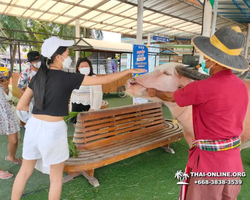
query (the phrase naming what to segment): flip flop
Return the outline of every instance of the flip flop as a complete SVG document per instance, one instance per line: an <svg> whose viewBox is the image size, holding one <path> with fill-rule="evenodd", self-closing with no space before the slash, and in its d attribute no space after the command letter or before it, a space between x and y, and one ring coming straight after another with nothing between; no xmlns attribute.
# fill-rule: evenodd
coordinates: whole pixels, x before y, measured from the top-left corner
<svg viewBox="0 0 250 200"><path fill-rule="evenodd" d="M8 159L8 155L7 157L6 155L5 160L10 162L14 164L22 164L22 159L18 158L16 159L19 161L12 161Z"/></svg>
<svg viewBox="0 0 250 200"><path fill-rule="evenodd" d="M4 179L4 180L12 178L14 175L9 173L8 171L2 171L4 172L0 173L0 179ZM5 175L8 175L6 178Z"/></svg>

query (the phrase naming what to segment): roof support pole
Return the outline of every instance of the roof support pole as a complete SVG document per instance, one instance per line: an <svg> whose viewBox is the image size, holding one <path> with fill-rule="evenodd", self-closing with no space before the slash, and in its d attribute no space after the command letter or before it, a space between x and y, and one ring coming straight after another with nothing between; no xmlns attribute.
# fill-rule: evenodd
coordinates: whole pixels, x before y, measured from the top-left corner
<svg viewBox="0 0 250 200"><path fill-rule="evenodd" d="M134 54L130 53L130 70L132 67L132 61L133 57L131 56ZM128 54L127 53L127 55L128 55Z"/></svg>
<svg viewBox="0 0 250 200"><path fill-rule="evenodd" d="M143 24L143 0L138 0L137 16L137 30L136 43L138 44L142 44L142 40Z"/></svg>
<svg viewBox="0 0 250 200"><path fill-rule="evenodd" d="M14 66L12 69L12 58L13 60L12 51L12 44L10 44L10 65L13 73L13 70ZM7 59L7 58L6 57L6 59ZM20 72L21 74L21 71Z"/></svg>
<svg viewBox="0 0 250 200"><path fill-rule="evenodd" d="M155 57L155 63L154 67L156 67L156 54Z"/></svg>
<svg viewBox="0 0 250 200"><path fill-rule="evenodd" d="M248 59L248 55L249 51L248 53L249 46L250 40L249 42L250 38L250 23L248 23L248 29L247 34L245 47L244 52L244 56L247 60Z"/></svg>
<svg viewBox="0 0 250 200"><path fill-rule="evenodd" d="M203 12L203 20L202 27L203 25L202 30L203 30L202 32L202 36L205 36L210 37L211 30L210 27L211 29L212 13L212 7L209 1L207 0L205 0L204 4L203 7L204 5Z"/></svg>
<svg viewBox="0 0 250 200"><path fill-rule="evenodd" d="M202 31L202 36L205 36L210 37L211 30L212 14L212 8L211 4L209 0L205 0L203 6L203 14ZM200 55L199 62L200 64L202 61L203 57L204 56ZM202 72L203 72L202 68L199 68L199 71Z"/></svg>
<svg viewBox="0 0 250 200"><path fill-rule="evenodd" d="M99 53L97 49L97 74L100 74L99 65Z"/></svg>
<svg viewBox="0 0 250 200"><path fill-rule="evenodd" d="M21 55L20 51L21 53L20 47L20 43L18 43L18 52L19 64L19 68L20 74L22 72L21 63Z"/></svg>
<svg viewBox="0 0 250 200"><path fill-rule="evenodd" d="M213 35L215 31L217 19L217 12L218 4L218 0L216 0L214 1L213 12L213 17L212 26L211 35Z"/></svg>
<svg viewBox="0 0 250 200"><path fill-rule="evenodd" d="M148 35L148 39L147 46L150 46L151 44L151 36L149 32Z"/></svg>
<svg viewBox="0 0 250 200"><path fill-rule="evenodd" d="M120 55L119 60L120 58L119 67L119 73L121 70L121 63L122 65L121 60L122 62L121 57L122 53L120 53Z"/></svg>
<svg viewBox="0 0 250 200"><path fill-rule="evenodd" d="M80 21L81 20L77 19L75 21L75 37L80 38ZM77 61L80 56L80 51L75 51L75 66L77 62Z"/></svg>

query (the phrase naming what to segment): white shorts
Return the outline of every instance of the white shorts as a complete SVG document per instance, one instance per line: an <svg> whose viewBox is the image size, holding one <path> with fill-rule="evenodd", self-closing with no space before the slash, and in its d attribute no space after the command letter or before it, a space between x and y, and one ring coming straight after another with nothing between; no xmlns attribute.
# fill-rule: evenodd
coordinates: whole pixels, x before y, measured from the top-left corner
<svg viewBox="0 0 250 200"><path fill-rule="evenodd" d="M49 122L38 119L32 116L28 121L25 127L26 129L24 137L23 148L23 158L27 160L37 160L36 169L44 173L49 174L50 172L50 165L57 164L63 162L69 158L69 154L67 134L67 127L66 123L62 120L57 122Z"/></svg>

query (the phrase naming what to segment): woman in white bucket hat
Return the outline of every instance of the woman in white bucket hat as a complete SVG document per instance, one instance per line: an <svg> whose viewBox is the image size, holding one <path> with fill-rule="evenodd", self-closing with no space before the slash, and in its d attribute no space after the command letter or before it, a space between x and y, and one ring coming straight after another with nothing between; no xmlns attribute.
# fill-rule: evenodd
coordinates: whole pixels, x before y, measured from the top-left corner
<svg viewBox="0 0 250 200"><path fill-rule="evenodd" d="M62 71L63 68L69 68L71 64L71 60L67 46L73 46L74 40L63 40L56 37L51 37L43 42L41 54L41 66L37 73L33 78L27 89L20 100L17 106L17 110L29 110L29 104L34 95L34 107L32 113L32 117L27 121L23 147L23 163L14 183L12 193L12 200L20 200L27 181L31 175L35 167L44 173L50 174L50 183L49 199L58 200L60 199L63 177L63 171L65 160L69 159L69 154L67 138L67 127L62 117L68 115L68 104L70 96L73 90L78 88L82 85L99 85L112 82L130 73L141 73L146 71L139 69L131 69L101 77L84 76L83 74L70 73Z"/></svg>

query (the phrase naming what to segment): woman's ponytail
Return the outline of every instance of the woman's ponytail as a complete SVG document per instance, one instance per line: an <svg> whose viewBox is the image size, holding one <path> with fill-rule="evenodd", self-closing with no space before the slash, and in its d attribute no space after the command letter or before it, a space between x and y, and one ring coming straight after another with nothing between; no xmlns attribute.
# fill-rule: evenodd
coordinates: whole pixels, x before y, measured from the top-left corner
<svg viewBox="0 0 250 200"><path fill-rule="evenodd" d="M47 58L41 55L41 65L35 76L33 81L34 81L33 87L34 101L36 107L40 110L44 109L43 108L44 100L45 90L46 78L48 71Z"/></svg>

